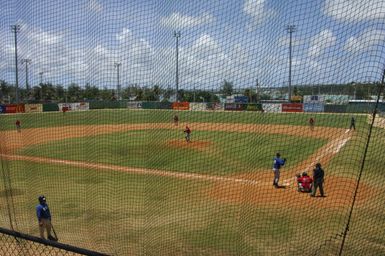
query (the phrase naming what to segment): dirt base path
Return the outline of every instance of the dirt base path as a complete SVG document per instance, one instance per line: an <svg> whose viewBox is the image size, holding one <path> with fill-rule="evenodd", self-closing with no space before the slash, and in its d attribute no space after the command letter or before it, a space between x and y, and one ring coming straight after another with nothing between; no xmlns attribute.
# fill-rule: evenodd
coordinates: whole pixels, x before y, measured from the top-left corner
<svg viewBox="0 0 385 256"><path fill-rule="evenodd" d="M296 200L310 200L309 195L296 192L294 176L297 172L306 170L310 171L316 162L322 162L325 166L351 138L351 133L345 129L322 127L316 127L312 132L308 127L300 126L278 125L233 124L225 123L188 123L193 130L246 132L268 134L284 134L303 137L311 137L329 139L328 143L308 158L291 169L283 170L281 180L286 187L285 189L273 189L271 182L273 175L271 170L258 170L254 172L229 176L221 176L174 172L161 170L127 167L104 164L37 157L14 155L15 150L31 145L42 144L49 142L63 139L98 135L124 131L160 129L176 129L183 130L184 124L177 127L170 123L150 123L144 124L99 125L85 126L71 126L25 129L20 132L14 131L0 132L0 138L2 142L0 150L0 157L4 159L68 165L85 168L113 171L119 171L149 175L195 180L202 180L215 182L212 188L203 193L214 199L230 203L240 203L244 202L256 204L297 205ZM321 207L342 207L350 204L351 196L355 188L356 180L344 178L327 176L325 188L328 197L322 199L317 205ZM360 197L358 202L364 201L369 194L369 189L363 185L360 190ZM344 184L344 189L338 191L329 185L328 180ZM186 147L186 143L182 143L175 141L169 141L173 147ZM197 150L201 145L201 143L193 143L191 147Z"/></svg>

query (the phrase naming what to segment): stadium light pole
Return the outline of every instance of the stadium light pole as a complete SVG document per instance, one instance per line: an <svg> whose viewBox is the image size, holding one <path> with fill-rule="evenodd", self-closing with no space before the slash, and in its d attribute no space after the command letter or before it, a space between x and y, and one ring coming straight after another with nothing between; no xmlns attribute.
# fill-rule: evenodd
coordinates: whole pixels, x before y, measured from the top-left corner
<svg viewBox="0 0 385 256"><path fill-rule="evenodd" d="M121 99L120 92L121 91L120 84L120 69L121 63L117 62L115 62L114 65L117 70L117 99L119 100Z"/></svg>
<svg viewBox="0 0 385 256"><path fill-rule="evenodd" d="M291 88L292 70L292 33L296 31L296 26L294 25L288 25L286 29L290 36L289 45L289 71L288 88L288 97L289 97L288 101L291 102Z"/></svg>
<svg viewBox="0 0 385 256"><path fill-rule="evenodd" d="M42 90L43 80L43 76L44 72L39 72L40 80L40 99L41 101L43 97L42 93L43 95Z"/></svg>
<svg viewBox="0 0 385 256"><path fill-rule="evenodd" d="M27 93L29 93L29 89L28 76L28 64L31 64L31 59L22 59L21 62L23 64L25 63L26 79L26 87Z"/></svg>
<svg viewBox="0 0 385 256"><path fill-rule="evenodd" d="M21 25L15 24L17 25L11 25L11 29L14 34L15 46L15 82L15 93L16 103L19 104L19 96L18 79L18 62L17 45L17 34L20 30Z"/></svg>
<svg viewBox="0 0 385 256"><path fill-rule="evenodd" d="M40 80L40 85L44 84L43 83L43 76L44 72L39 72Z"/></svg>
<svg viewBox="0 0 385 256"><path fill-rule="evenodd" d="M179 69L178 65L179 49L179 39L181 35L180 31L174 31L174 36L176 39L176 102L179 102Z"/></svg>

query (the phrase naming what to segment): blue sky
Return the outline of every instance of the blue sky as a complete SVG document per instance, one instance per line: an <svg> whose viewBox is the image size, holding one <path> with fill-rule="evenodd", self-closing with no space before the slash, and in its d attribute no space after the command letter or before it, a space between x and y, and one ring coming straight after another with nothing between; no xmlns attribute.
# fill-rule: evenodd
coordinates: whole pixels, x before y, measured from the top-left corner
<svg viewBox="0 0 385 256"><path fill-rule="evenodd" d="M43 72L43 81L66 86L74 81L83 87L87 82L98 86L114 88L116 84L115 62L121 62L121 82L123 86L134 84L147 85L158 84L164 87L175 87L175 39L172 33L176 29L181 31L179 64L180 70L180 88L219 88L225 78L237 87L255 86L257 78L261 86L287 86L288 76L288 54L289 36L285 29L288 24L296 24L297 30L293 34L293 59L292 84L344 83L354 81L379 81L385 64L385 2L381 0L299 0L293 1L271 0L174 0L152 1L126 0L40 1L2 0L0 4L0 78L13 83L15 75L13 35L9 26L17 23L21 25L21 30L18 34L19 58L31 58L30 81L32 85L39 83L39 72ZM25 85L25 65L19 65L20 87Z"/></svg>

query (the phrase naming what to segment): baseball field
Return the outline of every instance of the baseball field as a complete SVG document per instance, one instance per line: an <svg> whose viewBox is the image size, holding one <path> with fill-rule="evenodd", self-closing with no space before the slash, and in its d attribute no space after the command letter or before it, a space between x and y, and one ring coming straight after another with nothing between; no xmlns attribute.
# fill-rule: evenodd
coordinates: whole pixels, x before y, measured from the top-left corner
<svg viewBox="0 0 385 256"><path fill-rule="evenodd" d="M356 130L349 130L351 115L337 114L304 114L245 112L206 112L139 110L122 109L59 113L37 113L0 116L0 130L2 169L0 192L0 226L9 228L11 224L19 231L38 236L39 232L35 212L38 195L45 194L53 216L53 224L61 242L114 255L299 255L325 255L338 251L349 217L353 200L355 201L343 255L360 251L381 255L385 249L385 220L383 216L385 197L383 162L385 129L372 128L370 144L366 147L370 129L367 115L356 115ZM295 174L307 171L310 175L316 162L323 164L325 172L325 197L310 198L309 194L297 192ZM288 160L282 170L280 182L285 188L277 189L273 187L272 160L277 151ZM185 141L183 130L187 124L192 131L190 144ZM315 117L315 127L312 131L308 125L308 118ZM180 122L176 127L172 121L174 114L178 114ZM16 131L15 122L18 118L21 122L21 132ZM356 194L358 178L360 183Z"/></svg>

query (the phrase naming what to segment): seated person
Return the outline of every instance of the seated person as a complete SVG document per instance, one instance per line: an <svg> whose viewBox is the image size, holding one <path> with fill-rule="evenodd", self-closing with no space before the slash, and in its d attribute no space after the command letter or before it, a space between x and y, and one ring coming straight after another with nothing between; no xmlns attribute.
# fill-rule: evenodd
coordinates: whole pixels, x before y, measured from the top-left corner
<svg viewBox="0 0 385 256"><path fill-rule="evenodd" d="M299 174L296 175L297 177L298 191L301 192L311 192L312 188L313 179L311 177L307 176L309 175L305 172L304 171L301 177Z"/></svg>

